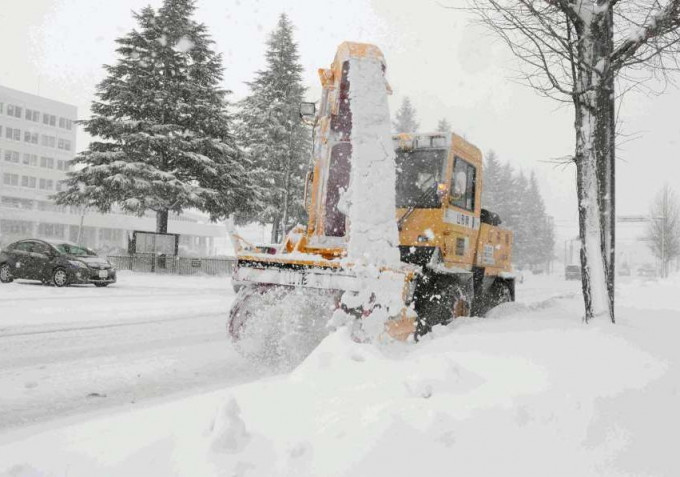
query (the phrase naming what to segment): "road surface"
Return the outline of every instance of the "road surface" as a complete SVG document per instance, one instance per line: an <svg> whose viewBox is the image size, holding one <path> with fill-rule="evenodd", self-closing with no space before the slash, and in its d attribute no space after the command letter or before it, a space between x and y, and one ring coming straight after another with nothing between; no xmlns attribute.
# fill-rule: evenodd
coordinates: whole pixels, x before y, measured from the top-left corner
<svg viewBox="0 0 680 477"><path fill-rule="evenodd" d="M240 358L228 342L225 330L226 316L234 295L228 278L160 276L122 273L117 284L107 288L82 286L59 289L25 281L0 286L0 431L107 408L138 405L155 398L186 394L247 381L263 374Z"/></svg>

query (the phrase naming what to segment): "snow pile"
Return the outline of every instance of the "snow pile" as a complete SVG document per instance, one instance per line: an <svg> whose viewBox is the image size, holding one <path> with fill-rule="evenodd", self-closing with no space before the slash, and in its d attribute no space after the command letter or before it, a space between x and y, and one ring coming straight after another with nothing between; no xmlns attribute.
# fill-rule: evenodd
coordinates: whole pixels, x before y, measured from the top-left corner
<svg viewBox="0 0 680 477"><path fill-rule="evenodd" d="M367 345L353 342L347 327L330 334L297 369L290 374L168 404L43 433L0 447L0 471L13 476L45 475L94 476L296 476L473 476L515 475L532 476L680 476L680 464L675 457L676 435L680 422L677 404L680 397L680 352L675 342L680 329L678 304L671 310L636 310L653 288L648 286L619 309L619 325L581 325L582 302L579 296L534 302L488 319L466 318L436 329L418 344Z"/></svg>

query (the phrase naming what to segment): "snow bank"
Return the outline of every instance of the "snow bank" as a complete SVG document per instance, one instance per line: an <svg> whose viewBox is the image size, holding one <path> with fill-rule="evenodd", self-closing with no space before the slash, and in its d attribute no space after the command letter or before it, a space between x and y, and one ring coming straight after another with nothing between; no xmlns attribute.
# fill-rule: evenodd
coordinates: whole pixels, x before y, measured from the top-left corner
<svg viewBox="0 0 680 477"><path fill-rule="evenodd" d="M675 342L680 330L680 307L676 302L672 311L620 308L618 325L582 325L579 319L583 307L579 296L506 308L490 319L463 318L446 327L439 327L418 344L367 345L353 342L346 327L331 333L293 373L153 408L47 432L0 447L0 471L10 475L128 476L353 476L491 476L495 475L552 476L680 476L680 465L674 455L680 418L677 408L680 396L680 353ZM636 303L644 302L648 288L637 294Z"/></svg>

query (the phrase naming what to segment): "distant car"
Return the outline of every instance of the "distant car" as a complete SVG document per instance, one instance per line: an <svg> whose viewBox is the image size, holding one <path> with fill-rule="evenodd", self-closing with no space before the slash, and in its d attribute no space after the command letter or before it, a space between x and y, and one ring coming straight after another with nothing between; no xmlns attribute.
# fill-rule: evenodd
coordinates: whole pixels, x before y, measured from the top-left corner
<svg viewBox="0 0 680 477"><path fill-rule="evenodd" d="M653 265L649 264L645 264L638 268L637 275L641 277L653 278L657 277L657 271L655 267Z"/></svg>
<svg viewBox="0 0 680 477"><path fill-rule="evenodd" d="M65 241L49 241L34 239L27 239L10 244L0 252L0 282L8 283L16 279L38 280L61 287L73 284L87 284L91 283L98 287L103 287L116 282L116 271L106 259L98 256L92 250Z"/></svg>
<svg viewBox="0 0 680 477"><path fill-rule="evenodd" d="M581 278L581 270L580 266L576 265L567 265L565 268L565 279L568 280L580 280Z"/></svg>
<svg viewBox="0 0 680 477"><path fill-rule="evenodd" d="M629 266L627 265L622 265L618 267L617 266L617 271L618 275L623 276L629 276L631 275L631 271Z"/></svg>

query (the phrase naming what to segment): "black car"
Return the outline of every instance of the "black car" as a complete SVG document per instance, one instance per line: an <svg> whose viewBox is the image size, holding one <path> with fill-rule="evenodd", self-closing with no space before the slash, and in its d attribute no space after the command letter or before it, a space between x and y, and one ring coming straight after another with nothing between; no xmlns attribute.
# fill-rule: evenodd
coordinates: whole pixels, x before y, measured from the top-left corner
<svg viewBox="0 0 680 477"><path fill-rule="evenodd" d="M567 265L565 268L565 279L568 280L580 280L581 278L581 270L580 266L576 265Z"/></svg>
<svg viewBox="0 0 680 477"><path fill-rule="evenodd" d="M8 283L16 279L38 280L61 287L71 284L87 284L91 283L100 288L116 282L116 271L106 259L98 256L92 250L65 241L49 241L33 239L28 239L9 244L0 254L0 282Z"/></svg>

